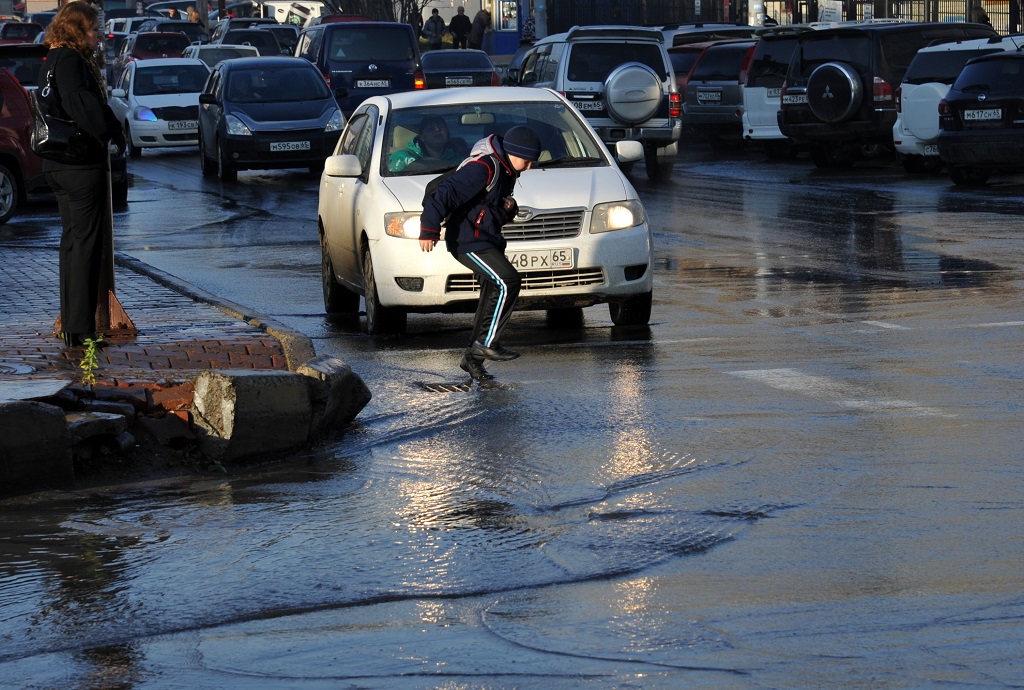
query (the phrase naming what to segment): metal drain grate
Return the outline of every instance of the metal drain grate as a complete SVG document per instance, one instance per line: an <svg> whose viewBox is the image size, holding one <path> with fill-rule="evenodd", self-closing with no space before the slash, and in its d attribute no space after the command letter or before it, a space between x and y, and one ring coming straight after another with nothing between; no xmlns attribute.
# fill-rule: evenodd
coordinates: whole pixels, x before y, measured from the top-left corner
<svg viewBox="0 0 1024 690"><path fill-rule="evenodd" d="M0 362L0 375L9 375L28 374L36 371L35 367L25 364L18 363Z"/></svg>
<svg viewBox="0 0 1024 690"><path fill-rule="evenodd" d="M418 386L427 391L433 393L452 393L495 390L511 390L510 386L500 384L496 382L491 381L489 382L443 382L439 383L417 382Z"/></svg>

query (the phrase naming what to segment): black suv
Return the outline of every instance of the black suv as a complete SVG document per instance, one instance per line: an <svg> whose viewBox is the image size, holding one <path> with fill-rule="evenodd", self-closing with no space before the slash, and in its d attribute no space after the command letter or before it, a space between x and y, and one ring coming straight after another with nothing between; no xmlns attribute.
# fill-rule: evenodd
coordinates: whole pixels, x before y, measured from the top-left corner
<svg viewBox="0 0 1024 690"><path fill-rule="evenodd" d="M613 148L616 141L633 140L643 143L648 177L655 180L669 178L672 172L681 131L681 100L661 32L652 28L617 26L574 27L567 32L548 36L538 41L523 57L521 68L508 70L508 82L514 85L549 88L561 93L585 116L606 145ZM624 170L631 164L622 164Z"/></svg>
<svg viewBox="0 0 1024 690"><path fill-rule="evenodd" d="M1021 172L1024 168L1024 53L1008 52L974 58L967 62L946 96L939 104L939 134L937 142L940 157L947 164L952 181L958 185L984 184L991 174L999 172Z"/></svg>
<svg viewBox="0 0 1024 690"><path fill-rule="evenodd" d="M845 167L857 160L865 146L882 146L892 149L892 129L896 119L895 93L910 62L921 47L958 40L996 36L995 31L986 25L958 23L893 23L869 23L802 34L788 70L781 97L781 109L778 115L780 131L797 143L808 145L814 163L819 167Z"/></svg>
<svg viewBox="0 0 1024 690"><path fill-rule="evenodd" d="M334 22L318 24L304 29L298 37L294 55L308 60L318 67L337 97L338 103L347 118L363 100L372 96L421 89L425 86L420 57L418 40L411 26L403 23L381 22Z"/></svg>

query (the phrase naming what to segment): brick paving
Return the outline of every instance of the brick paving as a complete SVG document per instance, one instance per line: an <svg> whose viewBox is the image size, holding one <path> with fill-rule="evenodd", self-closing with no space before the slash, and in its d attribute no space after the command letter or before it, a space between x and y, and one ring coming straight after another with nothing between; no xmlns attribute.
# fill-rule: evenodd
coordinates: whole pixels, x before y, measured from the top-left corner
<svg viewBox="0 0 1024 690"><path fill-rule="evenodd" d="M132 381L187 380L203 369L288 369L284 349L280 340L208 303L195 301L134 270L117 265L115 272L116 296L138 331L136 337L110 340L100 352L97 379L117 385ZM0 247L0 285L4 291L0 308L0 382L37 377L79 379L82 348L65 348L61 340L52 333L59 310L58 283L58 255L56 249Z"/></svg>

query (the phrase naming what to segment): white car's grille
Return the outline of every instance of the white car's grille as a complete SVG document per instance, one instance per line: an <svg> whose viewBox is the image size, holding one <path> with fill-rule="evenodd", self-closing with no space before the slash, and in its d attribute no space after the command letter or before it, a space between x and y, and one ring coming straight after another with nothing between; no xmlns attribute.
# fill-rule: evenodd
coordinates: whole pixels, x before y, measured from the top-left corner
<svg viewBox="0 0 1024 690"><path fill-rule="evenodd" d="M526 291L559 288L568 288L603 284L605 280L603 269L599 268L581 268L575 269L544 271L527 271L520 274L522 281L522 291ZM480 289L479 283L473 274L457 274L448 276L446 287L446 292L474 292Z"/></svg>
<svg viewBox="0 0 1024 690"><path fill-rule="evenodd" d="M198 117L198 105L193 106L171 106L160 108L153 108L153 111L157 118L163 120L196 120Z"/></svg>
<svg viewBox="0 0 1024 690"><path fill-rule="evenodd" d="M519 241L557 239L575 237L580 234L584 213L583 209L574 209L542 214L537 215L525 222L514 222L505 225L502 230L502 235L510 242Z"/></svg>

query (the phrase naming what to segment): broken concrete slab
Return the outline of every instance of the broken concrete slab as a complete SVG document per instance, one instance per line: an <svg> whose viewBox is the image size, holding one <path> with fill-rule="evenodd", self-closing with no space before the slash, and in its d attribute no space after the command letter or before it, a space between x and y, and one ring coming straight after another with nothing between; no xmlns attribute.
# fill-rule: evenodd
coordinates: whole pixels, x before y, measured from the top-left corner
<svg viewBox="0 0 1024 690"><path fill-rule="evenodd" d="M199 432L200 448L207 456L222 461L272 453L298 447L306 442L310 432L312 415L309 378L294 373L277 370L223 370L202 372L196 379L192 413L194 422Z"/></svg>
<svg viewBox="0 0 1024 690"><path fill-rule="evenodd" d="M74 480L74 470L72 456L72 437L62 410L58 407L31 401L0 402L0 494L7 494L26 489L34 490L44 487L59 487Z"/></svg>
<svg viewBox="0 0 1024 690"><path fill-rule="evenodd" d="M358 414L372 398L372 394L362 379L342 360L333 356L319 356L299 367L295 373L311 378L310 395L312 410L311 438L317 438L338 432L354 420Z"/></svg>

